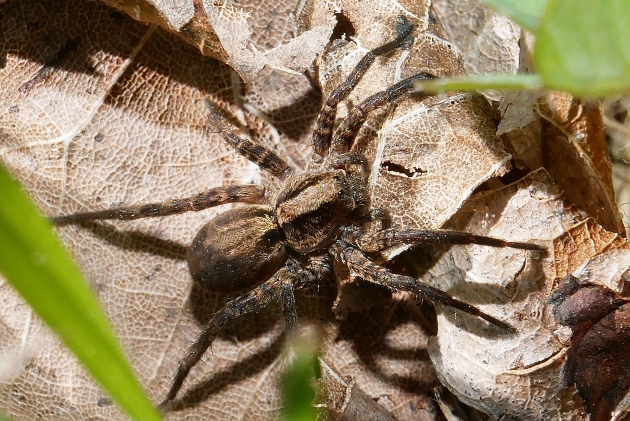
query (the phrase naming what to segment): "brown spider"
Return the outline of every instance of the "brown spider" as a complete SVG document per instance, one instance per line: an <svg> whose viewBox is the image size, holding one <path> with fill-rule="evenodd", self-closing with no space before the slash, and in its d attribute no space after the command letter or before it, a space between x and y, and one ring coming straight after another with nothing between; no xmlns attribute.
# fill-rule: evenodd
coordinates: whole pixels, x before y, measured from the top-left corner
<svg viewBox="0 0 630 421"><path fill-rule="evenodd" d="M111 219L128 220L197 211L227 203L243 202L251 205L222 212L204 226L193 241L188 257L188 265L193 280L209 288L224 292L231 292L253 288L229 302L208 321L180 364L163 405L174 399L192 367L196 365L226 323L249 313L255 313L274 302L280 301L287 328L294 326L297 318L293 291L319 282L332 272L332 258L341 263L363 280L385 287L392 291L408 291L484 319L495 325L510 329L507 324L433 287L419 283L415 278L393 273L365 256L399 245L436 244L478 244L496 247L510 247L528 250L544 250L540 246L528 243L512 242L450 230L417 230L390 228L389 211L371 208L367 185L368 166L365 157L353 151L353 141L369 113L379 107L409 95L413 88L413 81L433 77L426 73L419 73L371 96L353 108L333 134L336 107L354 88L377 56L393 50L412 40L410 36L414 27L401 18L397 26L398 35L394 40L368 52L356 66L347 79L331 93L320 111L313 137L313 149L318 156L327 160L329 170L296 174L284 160L268 149L233 133L224 117L207 101L210 111L210 120L228 144L233 146L236 151L283 181L280 189L270 197L262 185L237 185L213 188L192 197L145 205L138 205L57 217L52 220L59 225L81 221ZM378 229L367 230L370 223L376 223Z"/></svg>

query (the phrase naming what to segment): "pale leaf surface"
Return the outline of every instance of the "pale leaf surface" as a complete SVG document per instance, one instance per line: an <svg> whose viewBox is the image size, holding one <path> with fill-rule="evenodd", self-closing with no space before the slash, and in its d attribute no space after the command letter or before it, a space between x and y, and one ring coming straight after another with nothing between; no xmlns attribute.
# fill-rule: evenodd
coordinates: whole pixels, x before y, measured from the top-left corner
<svg viewBox="0 0 630 421"><path fill-rule="evenodd" d="M229 115L234 126L278 153L299 170L316 167L310 154L310 136L321 101L343 79L364 53L395 36L394 24L402 13L418 27L411 51L398 50L378 60L340 110L342 117L350 105L420 70L440 76L462 74L466 69L459 49L446 40L443 29L426 2L307 2L303 8L280 2L266 9L242 3L213 8L208 4L137 3L137 7L115 4L138 20L158 24L191 43L154 26L145 26L99 3L72 1L48 3L8 1L2 4L4 62L0 72L3 94L0 104L0 157L48 216L189 196L209 187L254 182L277 188L277 182L228 148L208 124L203 99L208 97ZM205 321L224 304L227 298L192 285L185 260L187 247L201 225L226 207L197 213L134 222L62 227L59 232L97 294L152 401L157 402L164 398L177 364ZM399 226L437 228L450 220L477 188L495 183L511 169L510 157L496 134L495 114L480 95L452 94L404 101L375 113L359 136L361 148L373 162L370 185L374 205L390 208ZM437 410L430 392L438 383L425 346L436 325L408 295L365 294L366 313L349 313L345 321L337 321L331 309L336 295L328 285L297 298L301 320L313 320L322 326L322 357L339 385L340 402L372 401L381 413L401 419L435 420ZM6 284L2 284L1 354L15 363L11 370L0 374L0 407L15 419L122 419L117 410ZM280 405L277 383L285 362L281 357L281 318L275 307L227 327L184 384L176 410L167 414L167 419L273 419ZM542 225L521 232L522 220L512 220L513 228L490 234L518 240L540 239L549 241L562 232L544 225L540 218L498 200L462 212L485 216L513 212ZM348 22L341 27L356 39L325 49L335 25L335 12L342 9ZM508 269L496 260L484 265L484 276L496 271L510 281ZM509 267L521 265L528 259L516 252ZM544 300L544 289L530 301Z"/></svg>
<svg viewBox="0 0 630 421"><path fill-rule="evenodd" d="M244 80L251 83L260 77L259 73L266 67L274 68L286 73L302 73L311 66L317 54L328 42L335 24L334 13L337 9L332 1L329 5L320 4L315 9L311 2L273 0L262 3L253 1L224 2L183 0L175 1L138 1L130 2L110 0L104 2L123 11L138 21L157 25L175 34L198 49L202 54L230 64Z"/></svg>

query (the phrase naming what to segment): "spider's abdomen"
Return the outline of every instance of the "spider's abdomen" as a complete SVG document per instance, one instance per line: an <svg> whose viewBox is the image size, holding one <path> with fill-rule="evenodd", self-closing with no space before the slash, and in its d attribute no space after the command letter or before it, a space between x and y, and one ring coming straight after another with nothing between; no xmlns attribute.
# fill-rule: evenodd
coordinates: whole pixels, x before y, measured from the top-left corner
<svg viewBox="0 0 630 421"><path fill-rule="evenodd" d="M357 186L354 178L348 176L344 170L334 170L322 173L297 175L288 180L278 194L275 200L275 216L289 246L294 250L301 253L306 253L323 249L331 245L339 234L346 217L356 209L364 206L363 200L365 196L362 186Z"/></svg>
<svg viewBox="0 0 630 421"><path fill-rule="evenodd" d="M286 243L282 234L276 223L270 208L262 206L249 206L227 211L215 217L201 229L193 241L188 258L188 265L193 280L200 283L213 290L224 292L233 292L249 287L266 280L281 267L286 258Z"/></svg>

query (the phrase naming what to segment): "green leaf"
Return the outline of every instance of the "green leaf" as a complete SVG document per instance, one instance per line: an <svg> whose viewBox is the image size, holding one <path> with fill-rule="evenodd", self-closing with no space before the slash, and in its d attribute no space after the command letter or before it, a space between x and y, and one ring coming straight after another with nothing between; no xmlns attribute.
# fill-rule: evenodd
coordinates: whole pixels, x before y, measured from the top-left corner
<svg viewBox="0 0 630 421"><path fill-rule="evenodd" d="M532 32L534 32L538 27L546 5L548 0L483 0L481 2L503 14L524 28Z"/></svg>
<svg viewBox="0 0 630 421"><path fill-rule="evenodd" d="M534 52L534 60L537 71L547 87L585 96L603 96L630 92L630 0L604 0L596 2L581 0L550 0L539 29L536 33L536 42Z"/></svg>
<svg viewBox="0 0 630 421"><path fill-rule="evenodd" d="M150 402L136 378L97 301L75 264L55 235L51 223L41 215L22 189L0 165L0 257L0 271L36 312L59 336L66 345L72 350L87 369L128 415L137 420L161 420L160 415Z"/></svg>

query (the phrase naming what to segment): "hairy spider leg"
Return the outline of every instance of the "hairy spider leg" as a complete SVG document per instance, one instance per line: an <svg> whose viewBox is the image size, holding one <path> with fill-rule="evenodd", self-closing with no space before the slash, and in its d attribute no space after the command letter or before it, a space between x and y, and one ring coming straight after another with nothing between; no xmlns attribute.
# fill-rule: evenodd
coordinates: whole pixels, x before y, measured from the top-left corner
<svg viewBox="0 0 630 421"><path fill-rule="evenodd" d="M205 102L209 110L209 119L218 130L225 142L235 148L236 152L270 173L281 180L285 179L294 173L294 170L280 157L272 151L257 143L250 139L238 136L232 130L226 119L210 100L206 98Z"/></svg>
<svg viewBox="0 0 630 421"><path fill-rule="evenodd" d="M404 16L401 16L397 27L398 35L395 39L368 52L359 62L344 82L341 83L329 96L324 103L319 113L317 120L316 128L313 135L313 149L317 155L322 156L329 150L336 112L338 104L345 99L358 83L378 56L389 52L401 46L407 40L416 26L409 24Z"/></svg>
<svg viewBox="0 0 630 421"><path fill-rule="evenodd" d="M343 237L347 241L355 245L365 252L377 252L392 247L403 244L413 245L422 244L433 244L466 245L474 244L495 247L507 247L526 250L538 251L542 252L547 251L545 247L537 244L522 242L516 242L508 241L492 237L482 236L460 231L442 229L430 230L424 230L402 229L391 228L372 233L366 233L360 227L352 226L345 229Z"/></svg>
<svg viewBox="0 0 630 421"><path fill-rule="evenodd" d="M131 220L143 218L158 217L193 211L198 211L224 204L238 202L253 204L260 204L266 201L266 188L256 185L235 185L231 186L213 188L187 198L170 199L159 203L141 204L112 208L106 210L78 213L50 218L52 222L58 225L93 220ZM210 111L209 119L219 131L222 138L240 154L263 169L282 180L293 174L293 170L285 161L272 151L248 139L237 136L231 129L227 121L207 98L205 101Z"/></svg>
<svg viewBox="0 0 630 421"><path fill-rule="evenodd" d="M443 291L425 284L420 283L414 278L409 276L394 274L385 268L374 263L369 259L358 249L342 240L338 240L331 246L330 251L336 259L347 265L350 270L361 278L368 282L383 286L392 291L406 291L426 297L428 299L462 311L485 320L492 324L510 331L515 330L510 325L494 317L484 313L477 308L462 301L453 298Z"/></svg>
<svg viewBox="0 0 630 421"><path fill-rule="evenodd" d="M334 133L331 147L333 151L339 154L343 154L353 150L354 141L360 129L365 122L370 112L384 105L403 98L413 92L414 88L413 83L418 80L423 80L435 78L432 74L425 72L419 72L419 73L400 81L390 87L371 96L364 100L359 104L353 107Z"/></svg>
<svg viewBox="0 0 630 421"><path fill-rule="evenodd" d="M112 208L100 211L78 213L50 218L53 223L61 225L83 221L116 219L121 220L130 220L171 215L192 211L198 211L223 204L237 202L256 204L264 203L266 191L264 187L257 185L234 185L230 186L213 188L187 198L172 199L157 203L147 204L141 204Z"/></svg>
<svg viewBox="0 0 630 421"><path fill-rule="evenodd" d="M280 299L287 329L291 329L297 321L297 314L295 306L294 289L301 272L318 274L321 269L316 265L310 268L311 262L308 262L305 268L301 268L299 264L292 259L288 259L284 266L279 270L268 280L252 290L240 296L229 302L208 321L194 343L189 347L185 356L178 368L166 398L159 406L163 406L174 399L190 371L199 361L226 323L237 319L248 314L256 313L271 304ZM312 282L308 278L301 281Z"/></svg>

